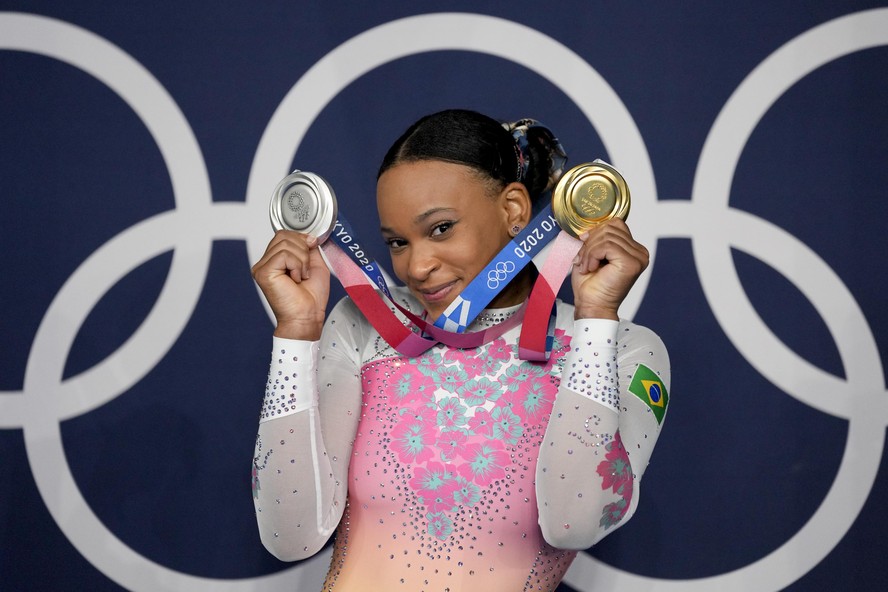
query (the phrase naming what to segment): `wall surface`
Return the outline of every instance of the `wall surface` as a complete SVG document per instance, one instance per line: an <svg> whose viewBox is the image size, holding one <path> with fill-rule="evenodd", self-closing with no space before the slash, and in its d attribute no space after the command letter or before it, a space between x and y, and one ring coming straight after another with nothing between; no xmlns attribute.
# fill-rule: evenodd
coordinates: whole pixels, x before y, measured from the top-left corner
<svg viewBox="0 0 888 592"><path fill-rule="evenodd" d="M629 525L578 557L561 589L580 591L888 590L888 505L886 353L888 349L886 194L888 183L888 9L875 2L563 2L554 7L536 0L432 2L80 2L3 0L0 4L0 254L0 590L187 591L317 590L329 555L292 565L275 561L259 543L250 495L250 467L273 325L248 271L270 237L267 201L277 181L294 167L326 176L350 218L384 262L374 201L376 167L389 144L418 116L446 107L471 107L505 120L531 116L555 129L575 164L601 157L622 169L632 190L631 228L653 253L652 263L620 312L658 332L670 349L673 371L669 417L645 478L639 510Z"/></svg>

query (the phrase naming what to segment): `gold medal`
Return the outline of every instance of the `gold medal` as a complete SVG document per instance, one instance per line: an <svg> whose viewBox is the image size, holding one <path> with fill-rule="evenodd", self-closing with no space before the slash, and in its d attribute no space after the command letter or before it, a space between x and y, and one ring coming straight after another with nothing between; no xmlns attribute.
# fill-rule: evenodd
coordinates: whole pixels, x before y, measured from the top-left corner
<svg viewBox="0 0 888 592"><path fill-rule="evenodd" d="M575 237L589 230L598 224L615 217L626 220L630 207L630 193L624 178L614 167L600 160L575 166L563 174L552 193L552 208L554 216L562 230Z"/></svg>

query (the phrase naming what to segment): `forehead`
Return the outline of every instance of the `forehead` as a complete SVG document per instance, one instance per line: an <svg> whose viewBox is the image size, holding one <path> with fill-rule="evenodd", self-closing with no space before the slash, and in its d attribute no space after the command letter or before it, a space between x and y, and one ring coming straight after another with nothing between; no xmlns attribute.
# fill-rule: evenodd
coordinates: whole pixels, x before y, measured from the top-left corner
<svg viewBox="0 0 888 592"><path fill-rule="evenodd" d="M481 207L492 200L482 199L491 195L491 184L483 180L480 174L468 166L437 160L429 160L397 164L381 175L377 184L377 205L381 216L399 216L431 208L450 208Z"/></svg>

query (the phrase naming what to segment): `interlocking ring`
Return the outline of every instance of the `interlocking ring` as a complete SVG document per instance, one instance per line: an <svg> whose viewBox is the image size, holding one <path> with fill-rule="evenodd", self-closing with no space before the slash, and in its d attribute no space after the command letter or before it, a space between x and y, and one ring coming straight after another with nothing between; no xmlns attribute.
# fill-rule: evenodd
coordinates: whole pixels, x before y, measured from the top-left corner
<svg viewBox="0 0 888 592"><path fill-rule="evenodd" d="M97 35L55 19L10 13L0 14L0 47L45 55L74 65L108 85L144 119L171 169L176 208L124 230L85 260L54 298L35 336L22 391L0 393L0 428L21 428L35 482L47 507L66 537L96 568L116 582L133 590L302 589L300 578L324 573L330 557L322 555L274 575L228 582L177 572L141 556L112 534L90 509L68 467L59 422L86 413L123 393L157 364L184 328L203 288L203 277L186 267L197 262L205 269L212 238L246 238L255 261L267 242L267 181L286 172L308 128L344 84L393 59L445 47L498 55L509 46L509 57L530 70L545 62L547 78L576 100L583 113L595 113L595 123L609 156L632 173L634 189L644 205L634 229L652 248L662 234L692 238L706 297L733 344L771 383L817 409L849 421L848 441L839 474L822 505L798 534L765 557L732 572L691 580L658 580L621 571L581 552L564 581L579 589L618 588L629 591L650 589L702 591L755 580L759 589L781 589L805 573L833 549L865 503L881 459L886 413L881 365L872 333L858 305L832 269L804 244L763 219L731 209L727 201L731 178L721 179L719 167L735 163L748 136L737 136L737 129L751 131L765 111L787 88L825 63L861 49L888 44L888 9L874 9L835 19L790 40L755 69L736 91L712 128L700 160L691 202L658 201L648 155L631 115L607 83L582 58L549 37L516 23L489 16L444 14L416 16L381 25L337 47L297 83L283 101L259 144L249 178L246 204L213 202L203 159L187 121L165 90L142 65ZM773 265L823 310L842 310L842 319L826 318L828 326L854 329L833 333L847 367L847 378L828 376L803 362L757 323L746 322L755 315L736 280L727 245L735 245ZM168 285L151 318L152 331L140 332L88 374L61 380L65 354L92 305L127 272L152 257L184 245L201 256L173 260ZM645 290L646 274L625 307L630 317ZM789 371L772 363L778 358L795 365ZM800 393L800 383L819 385ZM488 33L482 37L471 34L480 27ZM525 42L516 47L511 41L520 36ZM717 223L722 235L709 231Z"/></svg>
<svg viewBox="0 0 888 592"><path fill-rule="evenodd" d="M499 289L500 283L507 279L508 275L515 270L515 264L510 260L497 262L496 267L488 272L487 279L487 285L489 289L494 290Z"/></svg>

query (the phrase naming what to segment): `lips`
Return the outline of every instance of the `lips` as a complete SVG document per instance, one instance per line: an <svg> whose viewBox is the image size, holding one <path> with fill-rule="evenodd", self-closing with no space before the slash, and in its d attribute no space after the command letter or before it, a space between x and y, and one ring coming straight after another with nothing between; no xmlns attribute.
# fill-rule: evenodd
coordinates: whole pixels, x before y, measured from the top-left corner
<svg viewBox="0 0 888 592"><path fill-rule="evenodd" d="M425 301L431 303L438 303L447 298L447 297L451 292L455 283L454 281L446 284L432 288L420 289L417 290Z"/></svg>

